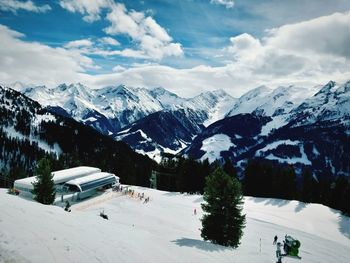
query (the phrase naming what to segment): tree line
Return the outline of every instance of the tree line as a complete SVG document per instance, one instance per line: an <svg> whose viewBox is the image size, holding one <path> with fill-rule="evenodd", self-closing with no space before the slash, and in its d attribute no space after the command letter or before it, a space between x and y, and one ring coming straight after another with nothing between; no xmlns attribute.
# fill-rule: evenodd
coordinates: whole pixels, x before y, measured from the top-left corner
<svg viewBox="0 0 350 263"><path fill-rule="evenodd" d="M165 158L157 167L158 174L157 179L157 188L162 190L204 194L204 189L206 177L214 171L217 167L222 166L223 170L230 176L238 179L242 184L242 190L245 195L257 197L276 198L291 200L298 200L307 203L319 203L341 211L350 215L350 182L348 176L332 176L332 172L322 171L317 171L313 173L306 167L298 176L293 165L284 164L264 159L253 159L248 162L239 176L237 170L228 159L223 163L216 162L209 164L208 160L199 161L189 158L177 157L175 158Z"/></svg>

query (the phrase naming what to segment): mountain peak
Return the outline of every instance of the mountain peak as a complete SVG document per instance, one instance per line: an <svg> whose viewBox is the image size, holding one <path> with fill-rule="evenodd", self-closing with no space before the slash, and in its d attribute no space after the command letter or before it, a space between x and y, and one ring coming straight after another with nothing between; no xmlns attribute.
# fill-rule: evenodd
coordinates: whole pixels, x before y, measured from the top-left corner
<svg viewBox="0 0 350 263"><path fill-rule="evenodd" d="M321 94L327 94L331 92L331 89L335 87L336 86L336 82L331 80L316 93L315 96L317 96Z"/></svg>
<svg viewBox="0 0 350 263"><path fill-rule="evenodd" d="M149 91L151 95L155 98L159 98L161 96L169 96L179 98L177 94L174 93L169 91L166 89L162 87L156 87L149 90Z"/></svg>
<svg viewBox="0 0 350 263"><path fill-rule="evenodd" d="M256 97L259 97L267 95L267 94L272 92L272 90L266 86L264 85L263 85L249 91L243 95L242 95L240 99L249 100L250 100Z"/></svg>
<svg viewBox="0 0 350 263"><path fill-rule="evenodd" d="M213 94L218 97L233 97L229 95L225 90L221 89L217 89L217 90L212 91L212 95Z"/></svg>

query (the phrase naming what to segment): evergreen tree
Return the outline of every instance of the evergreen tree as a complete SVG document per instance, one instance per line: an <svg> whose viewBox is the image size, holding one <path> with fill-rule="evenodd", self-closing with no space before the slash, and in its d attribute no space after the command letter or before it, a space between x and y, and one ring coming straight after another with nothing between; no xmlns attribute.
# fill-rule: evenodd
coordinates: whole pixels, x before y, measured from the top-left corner
<svg viewBox="0 0 350 263"><path fill-rule="evenodd" d="M46 158L42 158L38 163L37 168L35 172L37 178L35 183L33 183L34 188L33 193L35 197L35 200L43 204L51 204L54 202L55 198L55 188L53 179L53 175L51 173L51 166L50 161Z"/></svg>
<svg viewBox="0 0 350 263"><path fill-rule="evenodd" d="M223 168L224 172L228 174L229 176L237 178L237 174L236 170L232 164L232 163L229 159L225 159L225 162Z"/></svg>
<svg viewBox="0 0 350 263"><path fill-rule="evenodd" d="M224 172L220 166L215 171L206 178L206 184L203 197L205 202L201 205L203 210L205 213L202 219L202 225L201 236L206 240L208 240L214 243L235 248L240 244L240 240L243 234L243 229L245 226L245 215L242 215L243 198L239 181L235 178L231 177Z"/></svg>
<svg viewBox="0 0 350 263"><path fill-rule="evenodd" d="M307 169L308 170L303 171L302 178L302 184L301 197L301 201L308 203L312 202L314 199L313 193L315 190L316 186L316 182L311 172Z"/></svg>
<svg viewBox="0 0 350 263"><path fill-rule="evenodd" d="M286 166L288 167L283 167L275 176L274 180L278 182L278 186L279 192L277 189L276 193L277 193L276 197L279 198L291 200L295 198L296 196L296 176L294 168L291 166Z"/></svg>

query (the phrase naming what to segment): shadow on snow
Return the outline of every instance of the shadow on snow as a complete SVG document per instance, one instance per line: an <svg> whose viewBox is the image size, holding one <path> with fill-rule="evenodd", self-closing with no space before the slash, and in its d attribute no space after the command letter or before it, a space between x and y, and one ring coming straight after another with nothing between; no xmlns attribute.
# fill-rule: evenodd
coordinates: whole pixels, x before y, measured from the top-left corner
<svg viewBox="0 0 350 263"><path fill-rule="evenodd" d="M213 244L209 242L201 240L186 238L181 238L176 240L170 241L181 247L185 246L188 247L193 247L202 250L211 252L227 250L232 250L232 248L227 247L219 245Z"/></svg>
<svg viewBox="0 0 350 263"><path fill-rule="evenodd" d="M344 215L339 214L339 230L346 238L350 239L350 218Z"/></svg>

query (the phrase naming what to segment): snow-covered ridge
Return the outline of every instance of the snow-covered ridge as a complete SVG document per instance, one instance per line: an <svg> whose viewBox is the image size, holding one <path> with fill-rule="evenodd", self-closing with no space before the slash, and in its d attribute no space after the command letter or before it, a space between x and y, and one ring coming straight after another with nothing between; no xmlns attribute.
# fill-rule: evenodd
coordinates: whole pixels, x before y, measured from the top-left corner
<svg viewBox="0 0 350 263"><path fill-rule="evenodd" d="M300 119L300 123L303 125L313 123L317 121L325 121L340 120L341 122L349 124L350 114L350 80L344 84L340 85L333 81L331 81L318 91L314 96L307 99L298 107L292 111L292 118Z"/></svg>
<svg viewBox="0 0 350 263"><path fill-rule="evenodd" d="M217 120L224 117L228 110L235 100L235 99L222 90L204 93L189 99L182 98L172 93L161 87L153 88L149 89L140 87L129 87L124 85L114 86L110 86L99 89L91 89L79 83L67 85L63 83L55 88L48 88L44 86L28 87L22 84L15 83L11 86L29 97L37 101L43 106L60 107L76 120L82 122L103 122L99 117L95 121L91 121L91 115L98 115L103 116L112 123L110 124L109 131L114 128L114 132L118 131L122 128L152 113L163 110L191 109L199 112L203 117L203 121L208 125ZM105 133L109 133L105 130L99 130Z"/></svg>
<svg viewBox="0 0 350 263"><path fill-rule="evenodd" d="M260 115L271 116L289 113L292 110L301 104L305 99L310 97L314 95L317 91L319 87L307 88L294 86L290 86L286 87L282 86L275 89L271 89L265 86L261 86L248 92L239 98L228 113L227 116L233 116L237 114L246 113L251 113L255 112Z"/></svg>

